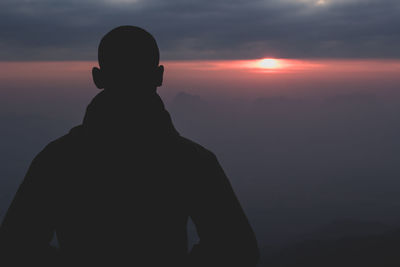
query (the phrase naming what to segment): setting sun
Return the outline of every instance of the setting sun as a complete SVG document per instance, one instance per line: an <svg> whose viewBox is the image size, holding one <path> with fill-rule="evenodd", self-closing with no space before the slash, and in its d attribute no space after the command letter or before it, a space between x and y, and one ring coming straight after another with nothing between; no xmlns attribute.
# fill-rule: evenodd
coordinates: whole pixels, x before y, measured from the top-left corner
<svg viewBox="0 0 400 267"><path fill-rule="evenodd" d="M279 61L275 59L267 58L269 59L263 59L258 62L258 66L262 68L271 69L279 68L280 66Z"/></svg>

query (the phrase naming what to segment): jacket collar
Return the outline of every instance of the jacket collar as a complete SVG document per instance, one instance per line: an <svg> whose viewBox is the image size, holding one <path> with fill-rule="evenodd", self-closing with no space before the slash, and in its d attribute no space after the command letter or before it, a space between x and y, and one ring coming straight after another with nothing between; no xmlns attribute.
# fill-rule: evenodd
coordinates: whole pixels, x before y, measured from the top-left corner
<svg viewBox="0 0 400 267"><path fill-rule="evenodd" d="M96 95L87 107L83 122L83 126L85 133L91 137L97 136L102 138L113 137L121 138L138 137L146 138L150 137L159 138L179 135L172 123L171 118L162 101L159 95L155 93L151 95L139 99L131 97L123 96L104 90Z"/></svg>

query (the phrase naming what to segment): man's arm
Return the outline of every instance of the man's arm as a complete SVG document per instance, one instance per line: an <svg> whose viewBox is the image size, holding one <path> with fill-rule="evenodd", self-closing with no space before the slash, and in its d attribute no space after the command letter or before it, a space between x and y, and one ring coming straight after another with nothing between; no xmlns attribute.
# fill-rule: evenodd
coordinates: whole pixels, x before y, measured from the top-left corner
<svg viewBox="0 0 400 267"><path fill-rule="evenodd" d="M196 227L200 240L199 244L195 245L191 252L190 257L191 266L211 267L215 266L222 267L251 267L257 264L259 257L259 252L256 239L254 233L234 192L229 181L215 156L211 152L207 152L200 159L200 168L197 170L200 174L198 180L194 185L194 194L191 203L191 217Z"/></svg>
<svg viewBox="0 0 400 267"><path fill-rule="evenodd" d="M53 237L55 221L53 204L54 205L55 199L51 199L50 191L54 190L49 182L52 168L43 150L32 162L25 177L16 194L7 212L0 229L0 262L8 261L9 266L25 266L25 262L32 266L35 263L44 263L48 261L52 261L55 256L54 250L50 247L49 243Z"/></svg>

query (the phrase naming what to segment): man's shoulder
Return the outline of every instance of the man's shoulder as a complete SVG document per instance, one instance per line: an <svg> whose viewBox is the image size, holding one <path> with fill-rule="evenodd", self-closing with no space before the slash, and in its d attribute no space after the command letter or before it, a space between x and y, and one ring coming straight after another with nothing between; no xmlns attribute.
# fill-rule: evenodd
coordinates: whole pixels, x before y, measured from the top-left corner
<svg viewBox="0 0 400 267"><path fill-rule="evenodd" d="M180 145L186 153L183 154L186 154L191 155L197 159L215 159L216 157L214 153L207 148L192 140L182 136L179 136L179 143Z"/></svg>
<svg viewBox="0 0 400 267"><path fill-rule="evenodd" d="M36 158L46 158L53 159L61 157L66 156L71 152L78 146L82 139L83 133L82 125L77 125L79 126L74 127L66 134L52 141L45 146L42 151L38 154Z"/></svg>
<svg viewBox="0 0 400 267"><path fill-rule="evenodd" d="M78 125L78 126L73 127L68 133L50 142L46 147L47 149L52 150L65 149L69 149L73 147L70 147L81 142L83 135L83 129L82 125Z"/></svg>

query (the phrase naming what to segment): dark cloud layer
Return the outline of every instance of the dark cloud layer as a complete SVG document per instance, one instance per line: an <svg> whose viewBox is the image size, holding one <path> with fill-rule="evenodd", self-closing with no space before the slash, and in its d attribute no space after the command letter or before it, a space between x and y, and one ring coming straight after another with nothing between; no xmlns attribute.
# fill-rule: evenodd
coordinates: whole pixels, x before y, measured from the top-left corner
<svg viewBox="0 0 400 267"><path fill-rule="evenodd" d="M123 24L131 24L144 27L154 34L160 43L163 59L222 59L256 58L272 56L298 58L319 57L330 58L334 57L353 58L400 58L400 35L399 31L400 21L400 2L396 0L268 0L261 1L233 0L194 1L190 0L104 0L100 1L88 0L55 1L45 0L3 0L0 4L0 60L95 60L97 43L103 34L114 27Z"/></svg>

